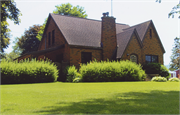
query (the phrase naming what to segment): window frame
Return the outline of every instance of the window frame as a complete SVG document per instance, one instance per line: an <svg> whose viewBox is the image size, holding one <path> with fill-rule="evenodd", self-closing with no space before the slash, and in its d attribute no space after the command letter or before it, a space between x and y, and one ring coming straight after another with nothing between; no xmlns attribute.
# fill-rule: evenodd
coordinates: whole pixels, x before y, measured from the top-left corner
<svg viewBox="0 0 180 115"><path fill-rule="evenodd" d="M51 44L51 32L49 32L48 35L48 46L52 45Z"/></svg>
<svg viewBox="0 0 180 115"><path fill-rule="evenodd" d="M54 33L55 35L55 30L52 30L52 45L56 44L55 43L55 36Z"/></svg>
<svg viewBox="0 0 180 115"><path fill-rule="evenodd" d="M145 55L145 62L148 63L158 63L159 62L159 58L158 55ZM150 61L148 61L146 60L146 56L150 56ZM157 61L153 61L153 57L156 57L157 59Z"/></svg>
<svg viewBox="0 0 180 115"><path fill-rule="evenodd" d="M152 29L150 29L150 33L149 34L151 39L152 37Z"/></svg>
<svg viewBox="0 0 180 115"><path fill-rule="evenodd" d="M92 52L81 52L81 63L83 63L83 64L87 64L88 62L92 61ZM89 57L87 58L87 57ZM89 55L89 56L88 56ZM85 59L86 58L86 59Z"/></svg>
<svg viewBox="0 0 180 115"><path fill-rule="evenodd" d="M134 63L138 63L138 56L135 54L131 54L130 57L130 61L133 62L135 62L131 60L131 56L135 56L136 58L136 62Z"/></svg>

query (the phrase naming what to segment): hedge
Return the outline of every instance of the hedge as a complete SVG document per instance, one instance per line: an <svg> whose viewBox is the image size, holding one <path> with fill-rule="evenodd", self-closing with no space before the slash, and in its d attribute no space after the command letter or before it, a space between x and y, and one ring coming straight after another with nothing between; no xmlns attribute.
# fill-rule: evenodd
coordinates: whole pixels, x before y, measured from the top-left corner
<svg viewBox="0 0 180 115"><path fill-rule="evenodd" d="M86 65L84 64L82 64L79 71L82 77L81 81L86 82L99 82L116 81L143 81L145 78L145 72L146 71L142 70L141 65L139 65L133 62L126 60L128 61L122 61L118 62L114 61L113 62L107 61L96 62L96 61L91 62Z"/></svg>
<svg viewBox="0 0 180 115"><path fill-rule="evenodd" d="M17 61L11 62L13 61L2 60L1 63L1 84L8 84L25 83L33 83L48 82L52 82L57 81L58 76L58 72L57 68L53 63L46 61L41 61L33 60L31 61L27 60L18 63Z"/></svg>
<svg viewBox="0 0 180 115"><path fill-rule="evenodd" d="M163 65L162 65L159 63L148 63L143 65L143 70L145 70L146 74L159 74L159 76L164 76L162 77L170 78L171 74L170 74L168 69Z"/></svg>

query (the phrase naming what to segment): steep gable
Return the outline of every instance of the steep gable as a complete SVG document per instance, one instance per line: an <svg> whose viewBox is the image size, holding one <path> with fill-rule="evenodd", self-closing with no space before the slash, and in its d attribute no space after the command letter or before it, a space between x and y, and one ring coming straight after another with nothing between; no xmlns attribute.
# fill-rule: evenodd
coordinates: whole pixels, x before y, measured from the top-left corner
<svg viewBox="0 0 180 115"><path fill-rule="evenodd" d="M117 57L115 58L121 58L129 44L132 38L133 33L136 37L138 41L139 46L142 47L142 43L137 32L135 28L130 28L132 29L129 29L121 33L117 34L117 46L118 44L117 53Z"/></svg>
<svg viewBox="0 0 180 115"><path fill-rule="evenodd" d="M43 50L48 49L54 47L58 47L56 46L62 45L66 43L67 43L67 42L63 35L62 34L62 33L59 29L55 22L51 16L49 16L45 27L42 39L39 46L38 50ZM54 30L54 44L52 40L53 34L52 36L53 32ZM49 36L49 32L50 34L50 40L48 40ZM50 46L49 44L50 41Z"/></svg>
<svg viewBox="0 0 180 115"><path fill-rule="evenodd" d="M147 21L136 25L132 26L129 28L123 29L125 32L127 30L136 28L136 29L141 40L142 41L145 35L150 23L151 23L151 19L150 21Z"/></svg>

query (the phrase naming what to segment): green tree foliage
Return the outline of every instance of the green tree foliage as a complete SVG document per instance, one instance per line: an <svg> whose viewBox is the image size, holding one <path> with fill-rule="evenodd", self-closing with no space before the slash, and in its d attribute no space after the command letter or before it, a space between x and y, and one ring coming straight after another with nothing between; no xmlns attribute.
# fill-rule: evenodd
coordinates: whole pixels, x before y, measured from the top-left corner
<svg viewBox="0 0 180 115"><path fill-rule="evenodd" d="M57 9L53 11L54 14L58 14L72 16L84 18L87 18L87 15L85 11L84 12L84 8L79 6L80 5L74 6L73 6L69 3L65 4L63 4L55 6L56 8Z"/></svg>
<svg viewBox="0 0 180 115"><path fill-rule="evenodd" d="M11 52L15 52L15 53L20 55L22 53L22 49L20 48L18 44L19 38L17 36L13 42L15 45L11 48L13 48L13 51Z"/></svg>
<svg viewBox="0 0 180 115"><path fill-rule="evenodd" d="M12 61L16 58L20 56L20 54L18 53L16 53L12 51L13 52L7 53L5 55L5 59L11 61Z"/></svg>
<svg viewBox="0 0 180 115"><path fill-rule="evenodd" d="M87 18L88 14L87 16L86 11L84 11L84 8L79 6L80 5L74 6L69 3L65 4L63 4L55 6L56 8L53 12L54 14L58 14L72 16L84 18ZM41 29L38 33L37 37L40 41L41 40L45 27L47 20L47 18L44 23L41 28Z"/></svg>
<svg viewBox="0 0 180 115"><path fill-rule="evenodd" d="M37 35L40 30L40 27L42 26L38 25L34 25L32 26L27 30L23 33L25 34L19 38L18 39L18 43L17 41L18 46L14 46L14 48L18 48L19 47L22 51L21 55L29 52L36 51L37 51L39 46L40 40L39 42L38 38L36 38Z"/></svg>
<svg viewBox="0 0 180 115"><path fill-rule="evenodd" d="M180 0L179 3L175 6L173 7L171 11L168 15L169 17L173 16L171 17L174 18L174 14L179 14L178 18L180 18ZM161 0L157 0L155 1L161 3Z"/></svg>
<svg viewBox="0 0 180 115"><path fill-rule="evenodd" d="M12 0L5 0L1 1L1 55L3 51L4 53L4 49L8 47L10 38L10 29L8 27L9 23L8 25L7 19L9 19L15 22L13 23L15 24L19 24L20 22L19 16L21 16L20 10L17 7L16 9L16 5L14 1Z"/></svg>
<svg viewBox="0 0 180 115"><path fill-rule="evenodd" d="M176 37L174 40L174 46L172 50L171 60L170 64L170 68L168 69L173 70L177 70L179 67L179 61L178 61L180 58L180 38Z"/></svg>

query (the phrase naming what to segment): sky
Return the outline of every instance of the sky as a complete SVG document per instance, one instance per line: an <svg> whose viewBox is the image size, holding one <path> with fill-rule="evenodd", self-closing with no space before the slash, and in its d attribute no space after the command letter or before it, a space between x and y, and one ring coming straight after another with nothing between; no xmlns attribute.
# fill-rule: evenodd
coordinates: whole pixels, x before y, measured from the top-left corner
<svg viewBox="0 0 180 115"><path fill-rule="evenodd" d="M102 14L102 13L107 12L109 12L109 15L115 17L116 19L116 23L129 24L127 25L131 26L144 22L151 20L152 20L154 24L159 36L162 43L164 47L166 52L164 55L164 65L169 65L170 61L170 57L171 55L175 37L180 37L180 19L178 19L178 14L177 16L176 14L174 18L168 18L168 14L174 6L178 4L180 0L164 0L160 3L156 2L156 0L112 0L112 4L111 5L111 0L15 0L16 4L16 7L21 11L22 15L21 17L20 15L21 22L19 25L15 25L12 21L8 20L10 31L11 29L11 38L9 48L5 49L5 53L10 53L13 49L12 50L13 42L16 37L21 37L24 33L25 30L29 29L29 27L38 24L42 25L47 17L48 17L49 13L52 13L54 9L55 11L55 6L64 3L70 3L74 6L78 5L83 7L86 12L88 16L87 18L90 19L101 20Z"/></svg>

